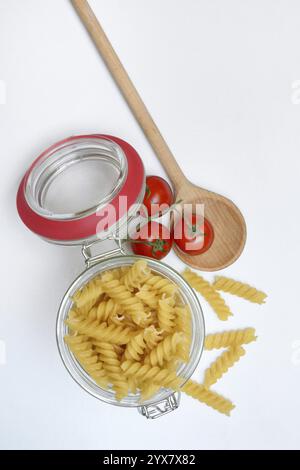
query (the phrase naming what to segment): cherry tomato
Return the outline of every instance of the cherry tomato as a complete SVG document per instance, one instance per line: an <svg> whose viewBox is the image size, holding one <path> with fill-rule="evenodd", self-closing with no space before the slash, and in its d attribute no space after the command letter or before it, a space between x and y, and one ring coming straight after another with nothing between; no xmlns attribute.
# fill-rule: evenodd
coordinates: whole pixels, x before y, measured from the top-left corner
<svg viewBox="0 0 300 470"><path fill-rule="evenodd" d="M173 241L173 237L168 228L160 223L156 222L152 220L141 226L131 238L131 246L134 253L140 255L149 257L157 259L161 259L165 257L170 251L172 247Z"/></svg>
<svg viewBox="0 0 300 470"><path fill-rule="evenodd" d="M172 205L174 199L172 190L169 184L162 178L158 176L148 176L146 179L146 190L143 202L144 206L146 207L148 212L148 216L153 216L159 212L163 212L167 207ZM164 204L161 211L158 207Z"/></svg>
<svg viewBox="0 0 300 470"><path fill-rule="evenodd" d="M177 222L174 227L174 241L180 250L190 255L198 255L207 251L213 243L214 237L214 232L211 224L207 219L195 214L187 214Z"/></svg>

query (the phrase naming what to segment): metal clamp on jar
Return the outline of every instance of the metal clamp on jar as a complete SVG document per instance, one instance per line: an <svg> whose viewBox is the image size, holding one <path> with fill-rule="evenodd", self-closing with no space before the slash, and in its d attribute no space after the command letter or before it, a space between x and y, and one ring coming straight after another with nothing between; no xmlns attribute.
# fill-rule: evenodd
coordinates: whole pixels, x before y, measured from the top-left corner
<svg viewBox="0 0 300 470"><path fill-rule="evenodd" d="M20 184L17 196L17 206L20 217L29 229L46 240L55 243L69 245L81 245L85 263L85 269L69 287L60 305L57 320L57 342L59 351L64 364L75 381L85 390L95 397L107 403L123 407L135 407L143 415L151 419L156 418L172 411L178 407L180 394L162 387L151 399L141 402L139 394L131 394L117 402L113 390L101 388L84 370L76 360L63 339L68 330L65 321L72 306L72 296L96 275L117 267L132 265L139 257L126 254L123 247L120 234L127 223L136 213L136 209L142 202L145 190L145 174L142 162L136 151L126 142L118 138L105 135L84 135L72 137L59 142L48 149L39 156L27 171ZM192 322L192 337L189 363L179 365L178 373L183 379L183 383L190 378L198 364L202 353L205 334L203 314L197 296L181 275L169 266L157 260L147 258L147 262L151 270L167 278L177 285L183 302L190 307ZM112 250L96 255L91 254L93 246L108 238L114 239L117 244ZM112 207L115 217L108 218L107 213Z"/></svg>

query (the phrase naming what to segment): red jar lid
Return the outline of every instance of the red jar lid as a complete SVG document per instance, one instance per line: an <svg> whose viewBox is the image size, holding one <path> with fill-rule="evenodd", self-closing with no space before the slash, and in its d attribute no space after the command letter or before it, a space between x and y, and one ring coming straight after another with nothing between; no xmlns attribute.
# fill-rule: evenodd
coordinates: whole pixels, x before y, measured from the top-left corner
<svg viewBox="0 0 300 470"><path fill-rule="evenodd" d="M17 207L19 215L26 226L35 233L51 241L59 243L75 244L96 238L100 230L113 228L115 222L127 217L129 208L133 205L142 201L144 192L145 176L143 164L140 157L131 145L119 138L107 135L94 134L70 137L53 145L42 153L33 163L25 174L20 184L17 195ZM108 218L108 213L111 209L115 211L115 217Z"/></svg>

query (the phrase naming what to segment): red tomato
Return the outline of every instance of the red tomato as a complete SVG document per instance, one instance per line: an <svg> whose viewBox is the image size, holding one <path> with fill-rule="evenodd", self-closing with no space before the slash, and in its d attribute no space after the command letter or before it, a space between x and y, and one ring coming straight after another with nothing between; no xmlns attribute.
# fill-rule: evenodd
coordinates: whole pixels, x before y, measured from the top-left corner
<svg viewBox="0 0 300 470"><path fill-rule="evenodd" d="M198 255L207 251L213 243L214 237L214 232L212 226L209 221L201 216L197 216L196 214L187 214L177 222L174 228L174 240L179 249L190 255Z"/></svg>
<svg viewBox="0 0 300 470"><path fill-rule="evenodd" d="M143 202L144 206L146 207L148 212L148 216L152 216L160 212L164 212L167 208L173 204L174 199L172 190L169 184L162 178L158 176L148 176L146 179L146 190ZM159 206L163 206L164 206L160 209Z"/></svg>
<svg viewBox="0 0 300 470"><path fill-rule="evenodd" d="M172 247L173 242L173 238L168 228L160 223L153 221L149 221L138 230L131 238L131 245L132 249L135 254L149 257L157 259L161 259L165 257L170 251Z"/></svg>

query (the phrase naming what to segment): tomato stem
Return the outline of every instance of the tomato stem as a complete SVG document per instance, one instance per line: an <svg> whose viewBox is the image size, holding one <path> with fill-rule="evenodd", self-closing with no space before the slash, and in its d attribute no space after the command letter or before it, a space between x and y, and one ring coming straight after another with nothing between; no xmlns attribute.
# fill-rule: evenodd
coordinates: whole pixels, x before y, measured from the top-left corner
<svg viewBox="0 0 300 470"><path fill-rule="evenodd" d="M123 240L128 241L129 241L132 243L138 243L142 244L146 246L151 246L152 248L152 253L154 254L157 252L166 252L166 246L167 244L165 240L157 239L153 241L145 240L137 240L130 238L128 238Z"/></svg>
<svg viewBox="0 0 300 470"><path fill-rule="evenodd" d="M151 191L148 185L146 185L145 196L147 200L149 198L151 194Z"/></svg>

